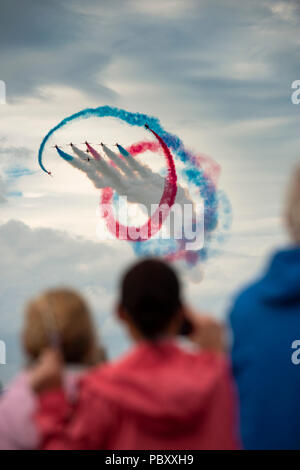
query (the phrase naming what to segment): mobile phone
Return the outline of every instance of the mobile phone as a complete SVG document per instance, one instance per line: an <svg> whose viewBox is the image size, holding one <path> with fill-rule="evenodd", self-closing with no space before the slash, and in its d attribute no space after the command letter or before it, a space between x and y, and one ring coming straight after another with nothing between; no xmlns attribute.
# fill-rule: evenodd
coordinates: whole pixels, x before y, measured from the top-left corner
<svg viewBox="0 0 300 470"><path fill-rule="evenodd" d="M180 336L189 336L193 331L193 326L191 322L185 317L184 317L179 333Z"/></svg>

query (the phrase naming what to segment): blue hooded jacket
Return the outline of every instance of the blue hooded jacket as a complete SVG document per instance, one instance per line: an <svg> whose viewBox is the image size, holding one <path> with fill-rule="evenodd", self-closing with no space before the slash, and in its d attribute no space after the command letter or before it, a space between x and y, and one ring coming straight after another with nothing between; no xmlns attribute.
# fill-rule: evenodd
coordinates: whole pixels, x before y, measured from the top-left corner
<svg viewBox="0 0 300 470"><path fill-rule="evenodd" d="M300 247L279 252L274 257L264 277L241 293L237 298L230 316L230 320L233 336L232 360L234 374L237 386L240 404L240 413L241 435L244 448L249 449L300 449L300 364L296 365L300 358ZM294 350L292 345L295 340L299 340L298 346L294 343Z"/></svg>

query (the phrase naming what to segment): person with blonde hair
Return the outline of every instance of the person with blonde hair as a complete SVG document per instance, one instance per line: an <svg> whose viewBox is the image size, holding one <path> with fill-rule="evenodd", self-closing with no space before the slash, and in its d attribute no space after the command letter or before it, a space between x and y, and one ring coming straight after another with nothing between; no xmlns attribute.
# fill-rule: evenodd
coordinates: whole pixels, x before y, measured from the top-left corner
<svg viewBox="0 0 300 470"><path fill-rule="evenodd" d="M298 400L300 385L300 369L293 357L298 354L295 350L300 344L300 165L295 169L288 188L284 214L285 223L290 237L290 246L276 253L263 276L257 281L238 295L230 315L230 319L233 335L232 359L234 376L237 384L240 406L240 420L242 441L245 449L300 449L300 435L299 431L300 415Z"/></svg>
<svg viewBox="0 0 300 470"><path fill-rule="evenodd" d="M23 449L37 449L40 444L40 435L34 420L34 416L38 407L38 399L36 393L41 391L40 386L37 386L36 366L38 362L39 378L43 370L43 363L47 361L47 351L53 348L58 351L64 367L64 388L71 401L76 399L77 391L77 382L83 370L100 362L104 353L98 348L95 333L95 329L89 309L86 303L78 293L69 289L61 288L47 291L30 301L27 306L22 338L23 348L26 356L27 364L25 369L14 381L0 399L0 449L12 450ZM45 380L44 386L50 386Z"/></svg>

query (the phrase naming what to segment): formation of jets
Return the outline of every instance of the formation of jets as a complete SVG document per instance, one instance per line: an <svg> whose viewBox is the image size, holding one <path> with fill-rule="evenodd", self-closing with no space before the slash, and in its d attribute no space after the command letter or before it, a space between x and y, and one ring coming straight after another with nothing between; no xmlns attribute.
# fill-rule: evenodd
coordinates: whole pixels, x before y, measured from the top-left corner
<svg viewBox="0 0 300 470"><path fill-rule="evenodd" d="M145 128L148 129L150 129L148 124L145 124ZM87 141L83 142L82 143L86 145L87 145L90 143ZM59 149L59 147L57 144L52 147L58 149ZM88 155L86 161L90 161L91 159ZM68 143L67 145L72 147L73 145L72 141L69 145ZM51 172L48 172L48 175L52 176ZM89 151L90 150L86 149L86 153L89 153ZM102 146L104 145L102 141L100 144ZM115 144L116 147L119 144Z"/></svg>

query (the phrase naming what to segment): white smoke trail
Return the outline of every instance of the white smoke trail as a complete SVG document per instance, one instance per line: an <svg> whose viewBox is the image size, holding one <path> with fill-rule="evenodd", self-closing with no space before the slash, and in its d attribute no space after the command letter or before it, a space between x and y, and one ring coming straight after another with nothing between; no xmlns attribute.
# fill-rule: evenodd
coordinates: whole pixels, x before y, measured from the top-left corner
<svg viewBox="0 0 300 470"><path fill-rule="evenodd" d="M93 167L93 165L89 165L90 162L86 161L85 161L81 158L79 158L75 157L70 160L67 161L74 167L85 173L88 177L93 183L96 188L103 188L106 186L104 178L100 176L98 172Z"/></svg>
<svg viewBox="0 0 300 470"><path fill-rule="evenodd" d="M109 159L115 163L127 177L131 177L133 176L133 172L120 156L107 147L105 144L101 144L103 150Z"/></svg>
<svg viewBox="0 0 300 470"><path fill-rule="evenodd" d="M73 166L84 172L93 183L96 188L112 187L119 195L126 196L129 202L134 203L141 204L149 209L152 204L158 204L161 198L165 182L165 178L159 174L154 172L147 166L135 161L133 156L129 154L128 161L128 165L123 161L121 157L112 151L107 146L102 145L104 151L107 157L111 159L116 164L116 168L106 162L104 157L92 147L88 146L90 153L87 153L72 144L72 148L75 158L69 161ZM186 190L179 186L178 187L176 202L180 204L191 204L191 199L186 195Z"/></svg>
<svg viewBox="0 0 300 470"><path fill-rule="evenodd" d="M134 172L135 172L142 177L144 177L144 178L149 176L149 171L151 174L151 169L146 165L144 165L144 166L139 163L136 158L134 158L126 149L126 160Z"/></svg>
<svg viewBox="0 0 300 470"><path fill-rule="evenodd" d="M122 175L112 166L107 163L100 153L93 148L92 151L94 153L95 157L85 152L78 148L74 145L72 145L73 152L81 158L85 160L89 159L89 162L94 169L102 174L105 178L107 183L105 186L111 187L116 190L125 190L124 184L121 177Z"/></svg>

